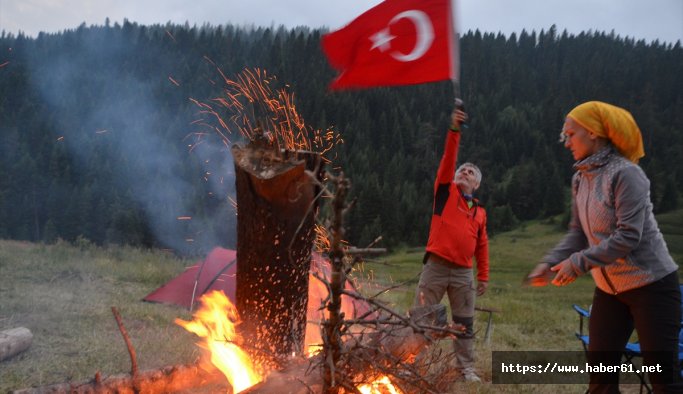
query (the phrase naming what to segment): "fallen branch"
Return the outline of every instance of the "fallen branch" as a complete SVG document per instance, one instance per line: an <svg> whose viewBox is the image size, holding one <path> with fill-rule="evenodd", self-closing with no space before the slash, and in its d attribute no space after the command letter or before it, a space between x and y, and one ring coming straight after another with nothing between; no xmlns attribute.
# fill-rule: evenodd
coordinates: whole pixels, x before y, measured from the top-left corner
<svg viewBox="0 0 683 394"><path fill-rule="evenodd" d="M211 392L227 392L229 386L224 375L219 370L207 371L195 363L191 365L182 365L170 366L159 369L140 372L135 380L130 374L115 375L101 379L98 373L93 380L79 383L62 383L40 387L22 389L10 392L14 394L73 394L110 393L127 394L131 393L160 394L177 392L185 390L215 387Z"/></svg>
<svg viewBox="0 0 683 394"><path fill-rule="evenodd" d="M128 334L124 326L120 315L116 307L112 306L111 309L117 323L119 329L122 335L127 347L131 360L131 375L134 381L137 377L138 373L138 367L137 362L136 353Z"/></svg>
<svg viewBox="0 0 683 394"><path fill-rule="evenodd" d="M385 248L363 248L349 247L345 252L350 255L355 255L376 254L374 255L387 253L387 249Z"/></svg>

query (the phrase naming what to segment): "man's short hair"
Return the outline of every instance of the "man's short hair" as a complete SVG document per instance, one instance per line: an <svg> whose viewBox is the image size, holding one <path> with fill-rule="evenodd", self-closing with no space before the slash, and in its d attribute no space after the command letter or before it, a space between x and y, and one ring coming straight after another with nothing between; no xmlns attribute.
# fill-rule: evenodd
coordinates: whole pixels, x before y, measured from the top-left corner
<svg viewBox="0 0 683 394"><path fill-rule="evenodd" d="M480 184L482 179L482 173L480 169L475 165L474 164L469 162L466 162L462 164L457 168L456 173L461 169L465 167L468 167L474 170L476 176L476 180L478 184Z"/></svg>

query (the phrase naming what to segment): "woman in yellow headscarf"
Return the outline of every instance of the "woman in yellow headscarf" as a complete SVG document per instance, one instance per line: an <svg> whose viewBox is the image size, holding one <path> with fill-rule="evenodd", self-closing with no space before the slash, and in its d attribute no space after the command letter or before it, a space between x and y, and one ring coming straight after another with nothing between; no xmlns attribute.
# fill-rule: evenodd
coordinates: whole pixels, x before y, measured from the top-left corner
<svg viewBox="0 0 683 394"><path fill-rule="evenodd" d="M563 286L570 284L580 275L590 272L596 285L589 326L590 335L588 360L591 365L620 365L621 353L635 327L644 357L643 365L661 365L661 371L648 374L655 392L682 392L678 363L678 341L681 317L681 294L676 264L669 253L652 211L649 180L637 163L644 154L641 133L631 114L623 108L592 100L578 106L567 114L562 132L564 146L573 153L576 171L572 180L572 215L568 232L558 245L545 256L529 276L533 278L553 276L552 285ZM618 373L590 373L590 393L618 393Z"/></svg>
<svg viewBox="0 0 683 394"><path fill-rule="evenodd" d="M632 116L629 112L622 108L598 101L590 101L576 107L566 116L597 137L601 137L609 141L617 150L622 156L635 163L644 156L643 144L640 130ZM564 137L567 134L563 132Z"/></svg>

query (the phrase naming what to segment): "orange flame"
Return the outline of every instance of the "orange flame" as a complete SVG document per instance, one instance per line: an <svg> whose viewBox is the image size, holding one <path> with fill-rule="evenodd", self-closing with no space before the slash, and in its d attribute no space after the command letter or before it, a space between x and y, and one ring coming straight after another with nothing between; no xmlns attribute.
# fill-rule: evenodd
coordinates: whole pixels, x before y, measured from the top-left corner
<svg viewBox="0 0 683 394"><path fill-rule="evenodd" d="M329 296L329 291L327 287L319 278L325 278L328 282L331 269L330 263L319 255L314 255L309 278L308 300L307 311L307 322L305 336L305 350L306 356L311 357L322 351L321 321L329 317L329 312L324 306ZM341 311L346 317L353 318L366 312L369 310L369 306L361 302L356 302L350 297L346 295L342 295ZM347 282L347 290L353 290Z"/></svg>
<svg viewBox="0 0 683 394"><path fill-rule="evenodd" d="M193 316L194 320L188 322L177 318L175 322L187 330L206 340L201 345L209 349L211 353L211 361L227 378L235 393L242 391L262 381L263 377L258 374L254 365L248 354L241 349L238 345L242 340L235 328L239 320L236 308L225 295L222 291L214 291L199 298L202 305Z"/></svg>
<svg viewBox="0 0 683 394"><path fill-rule="evenodd" d="M364 384L359 386L358 389L362 394L402 394L401 390L393 385L390 380L388 376L385 375L380 378L369 384Z"/></svg>
<svg viewBox="0 0 683 394"><path fill-rule="evenodd" d="M329 316L327 309L321 306L328 297L328 290L324 283L312 274L309 274L309 284L307 314L307 322L305 336L305 352L307 357L311 357L319 353L323 350L323 342L321 334L321 322ZM347 316L353 317L357 312L352 300L343 294L342 299L341 311Z"/></svg>

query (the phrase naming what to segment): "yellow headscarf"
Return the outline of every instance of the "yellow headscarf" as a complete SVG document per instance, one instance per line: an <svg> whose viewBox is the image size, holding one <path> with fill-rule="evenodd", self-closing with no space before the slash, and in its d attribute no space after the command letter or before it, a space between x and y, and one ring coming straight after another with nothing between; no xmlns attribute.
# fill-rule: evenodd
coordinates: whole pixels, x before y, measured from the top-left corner
<svg viewBox="0 0 683 394"><path fill-rule="evenodd" d="M645 155L643 147L641 132L630 112L622 108L602 102L596 101L591 101L579 105L569 112L567 116L571 118L589 131L601 137L607 138L623 156L635 163Z"/></svg>

